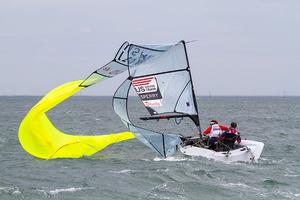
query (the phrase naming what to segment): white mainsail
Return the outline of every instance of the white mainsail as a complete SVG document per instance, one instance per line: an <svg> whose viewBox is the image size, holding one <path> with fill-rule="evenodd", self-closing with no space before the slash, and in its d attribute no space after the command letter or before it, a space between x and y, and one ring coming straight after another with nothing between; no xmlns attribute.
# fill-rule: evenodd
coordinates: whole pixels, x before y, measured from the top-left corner
<svg viewBox="0 0 300 200"><path fill-rule="evenodd" d="M162 156L166 157L173 154L176 150L176 146L181 142L179 135L170 133L163 133L143 128L133 124L128 115L127 105L129 89L132 85L150 114L151 115L148 119L156 119L182 117L190 117L200 131L200 125L197 107L186 49L185 42L183 41L173 45L159 46L145 46L130 44L128 48L127 57L127 65L129 76L118 89L115 94L113 100L113 106L115 111L126 125L136 136L139 140Z"/></svg>

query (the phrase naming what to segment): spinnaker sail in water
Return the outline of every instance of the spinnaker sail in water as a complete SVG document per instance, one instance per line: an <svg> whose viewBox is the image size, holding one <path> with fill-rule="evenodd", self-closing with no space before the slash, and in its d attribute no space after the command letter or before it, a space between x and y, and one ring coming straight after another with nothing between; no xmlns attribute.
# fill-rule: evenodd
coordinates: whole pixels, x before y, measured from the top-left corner
<svg viewBox="0 0 300 200"><path fill-rule="evenodd" d="M188 117L192 120L199 130L199 134L201 134L200 124L195 94L194 95L193 84L188 59L185 42L182 41L173 45L157 46L147 46L130 44L127 50L127 67L129 76L117 90L113 98L113 106L115 111L120 117L129 130L134 133L139 140L163 157L169 156L175 153L177 145L182 142L178 134L168 133L164 133L147 129L136 125L130 120L127 107L129 91L132 85L150 115L149 117L141 118L145 120Z"/></svg>
<svg viewBox="0 0 300 200"><path fill-rule="evenodd" d="M78 80L76 81L68 82L52 90L39 101L28 113L21 122L19 129L19 140L23 148L30 154L36 157L43 159L68 158L78 158L84 156L89 156L103 149L111 144L134 138L134 135L130 132L122 132L113 134L97 135L73 135L64 133L55 127L48 117L45 113L83 88L78 86L83 80Z"/></svg>
<svg viewBox="0 0 300 200"><path fill-rule="evenodd" d="M129 42L125 42L120 48L114 59L109 63L92 73L87 79L68 82L54 89L47 94L29 111L20 124L18 136L21 146L30 154L36 157L44 159L65 158L78 158L84 156L89 156L103 149L110 144L134 138L135 137L132 133L127 131L114 134L96 135L95 136L89 135L73 135L64 133L55 127L48 117L46 113L48 111L83 89L103 80L113 77L127 70L127 67L121 62L125 62L127 58L126 50L129 46Z"/></svg>

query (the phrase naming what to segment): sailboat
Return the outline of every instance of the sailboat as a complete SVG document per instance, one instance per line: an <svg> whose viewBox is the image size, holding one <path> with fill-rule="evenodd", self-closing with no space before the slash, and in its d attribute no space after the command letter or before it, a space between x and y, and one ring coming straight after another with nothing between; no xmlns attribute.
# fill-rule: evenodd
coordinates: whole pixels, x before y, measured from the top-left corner
<svg viewBox="0 0 300 200"><path fill-rule="evenodd" d="M242 140L239 147L233 150L222 152L217 152L207 148L203 145L199 146L191 145L186 145L183 141L186 137L179 134L154 130L143 127L134 123L129 115L128 108L128 100L130 88L133 87L150 116L141 117L140 120L160 120L161 124L165 119L191 119L197 130L197 136L201 142L202 136L199 115L187 52L186 43L184 40L177 43L169 45L139 45L126 43L122 48L123 50L116 61L122 66L122 71L126 68L128 72L128 77L119 87L116 91L113 97L113 106L114 110L119 116L128 129L143 143L161 156L166 157L173 155L178 150L185 155L190 156L199 156L222 161L256 161L260 156L262 152L264 144L263 143L250 140ZM191 132L188 136L193 137L194 133Z"/></svg>

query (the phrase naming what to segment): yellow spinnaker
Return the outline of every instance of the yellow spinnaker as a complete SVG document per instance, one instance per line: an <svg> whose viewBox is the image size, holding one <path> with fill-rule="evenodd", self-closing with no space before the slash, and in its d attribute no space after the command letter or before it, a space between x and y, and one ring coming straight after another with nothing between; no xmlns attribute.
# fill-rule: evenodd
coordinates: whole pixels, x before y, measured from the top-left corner
<svg viewBox="0 0 300 200"><path fill-rule="evenodd" d="M85 136L78 136L66 134L58 130L47 117L46 112L71 96L82 89L84 87L78 87L83 80L78 80L76 81L68 82L52 90L45 96L30 110L21 123L19 129L19 140L23 148L30 154L36 157L44 159L63 158L78 158L84 156L84 155L89 156L103 149L111 144L130 139L136 137L130 132L123 132L107 135Z"/></svg>

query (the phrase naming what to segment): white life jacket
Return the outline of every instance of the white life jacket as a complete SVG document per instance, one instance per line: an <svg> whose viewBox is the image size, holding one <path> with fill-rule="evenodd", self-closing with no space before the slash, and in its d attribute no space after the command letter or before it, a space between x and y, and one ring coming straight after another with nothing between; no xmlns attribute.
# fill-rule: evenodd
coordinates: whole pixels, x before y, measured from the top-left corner
<svg viewBox="0 0 300 200"><path fill-rule="evenodd" d="M219 137L221 133L221 129L219 125L217 124L215 124L211 126L211 132L209 133L209 137Z"/></svg>

